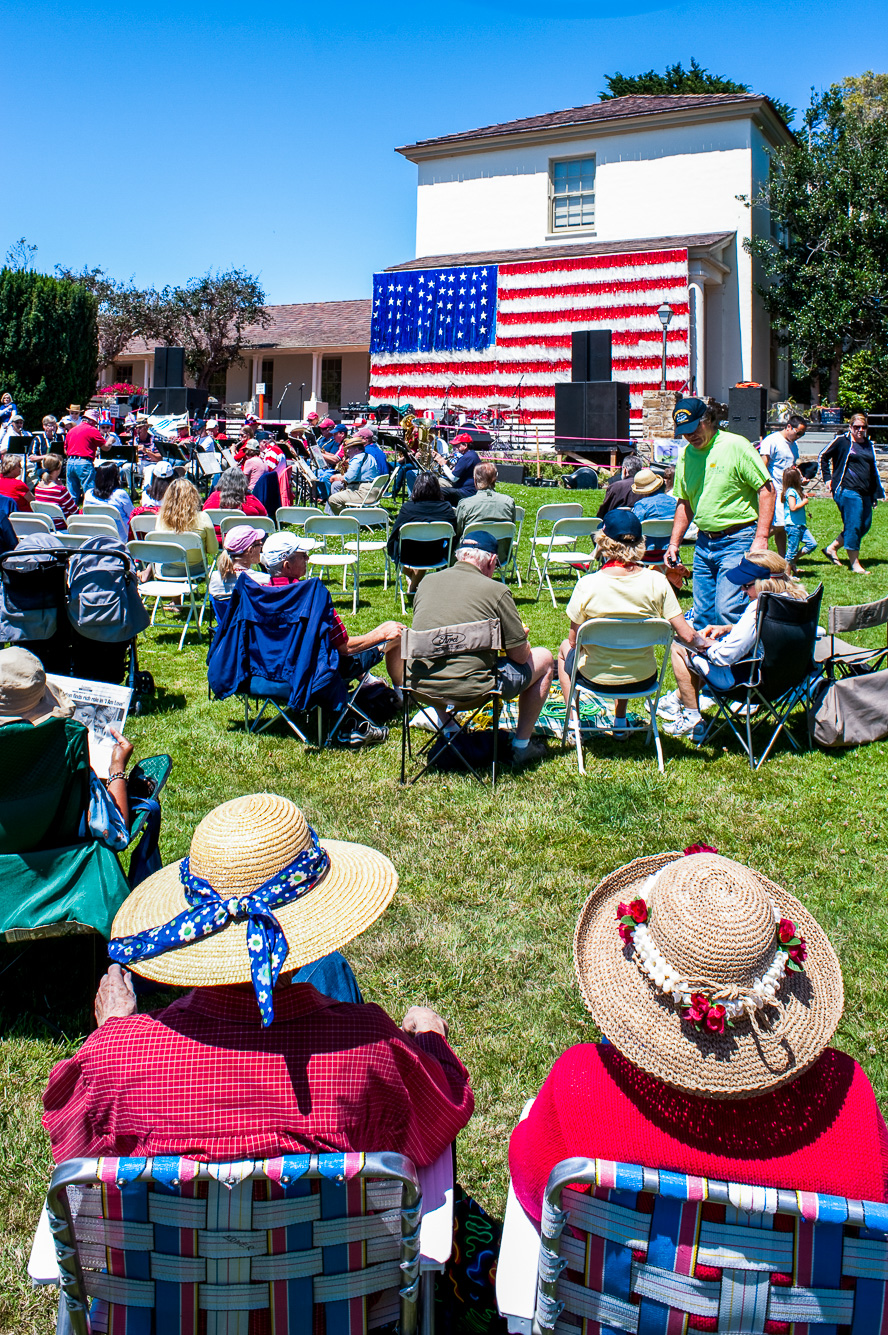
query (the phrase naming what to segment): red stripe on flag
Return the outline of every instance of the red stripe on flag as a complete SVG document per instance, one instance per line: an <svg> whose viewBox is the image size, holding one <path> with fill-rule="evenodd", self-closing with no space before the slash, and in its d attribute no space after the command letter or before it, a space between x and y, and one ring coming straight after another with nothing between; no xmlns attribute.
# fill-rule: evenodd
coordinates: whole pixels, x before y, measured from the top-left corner
<svg viewBox="0 0 888 1335"><path fill-rule="evenodd" d="M555 258L549 261L499 264L499 275L554 272L558 271L571 272L607 268L630 268L656 264L681 263L687 261L687 249L674 250L637 252L620 252L599 256L589 256L575 259Z"/></svg>
<svg viewBox="0 0 888 1335"><path fill-rule="evenodd" d="M500 312L497 317L498 324L512 325L545 324L564 321L566 317L580 325L592 321L604 322L608 320L655 315L655 309L626 304L621 306L588 308L573 307L565 310L539 310L531 313L519 312ZM689 315L689 306L687 302L676 302L673 308L674 315Z"/></svg>

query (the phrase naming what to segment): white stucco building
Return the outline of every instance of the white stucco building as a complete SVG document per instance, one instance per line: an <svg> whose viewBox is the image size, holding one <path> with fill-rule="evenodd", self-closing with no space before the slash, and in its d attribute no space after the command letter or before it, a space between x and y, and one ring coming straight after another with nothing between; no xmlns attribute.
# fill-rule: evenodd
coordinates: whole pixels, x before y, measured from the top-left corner
<svg viewBox="0 0 888 1335"><path fill-rule="evenodd" d="M769 175L769 150L792 141L790 133L768 100L758 95L633 96L427 139L396 150L418 167L416 257L392 268L393 272L451 265L512 264L555 256L607 255L641 249L686 250L688 267L688 382L696 391L723 398L736 381L755 380L769 387L773 398L786 394L786 369L775 350L767 314L755 290L756 265L743 249L743 239L771 226L766 214L747 208L741 197L752 198Z"/></svg>

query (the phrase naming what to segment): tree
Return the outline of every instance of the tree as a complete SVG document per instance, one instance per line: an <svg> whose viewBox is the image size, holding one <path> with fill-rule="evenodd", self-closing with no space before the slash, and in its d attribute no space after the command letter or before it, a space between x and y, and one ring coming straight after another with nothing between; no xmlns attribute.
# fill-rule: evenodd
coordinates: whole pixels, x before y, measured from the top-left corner
<svg viewBox="0 0 888 1335"><path fill-rule="evenodd" d="M888 114L888 74L876 74L868 70L862 76L846 77L841 83L842 99L846 114L868 120Z"/></svg>
<svg viewBox="0 0 888 1335"><path fill-rule="evenodd" d="M813 95L796 142L772 152L770 178L751 205L770 214L770 225L743 245L759 260L765 281L756 285L789 352L797 377L810 376L814 402L819 402L823 380L827 378L829 399L836 401L843 357L860 349L883 345L888 334L888 116L864 116L846 107L842 87L834 84L826 93Z"/></svg>
<svg viewBox="0 0 888 1335"><path fill-rule="evenodd" d="M875 412L884 412L888 403L888 354L881 349L861 349L844 358L838 384L838 402L846 414L861 411L868 413Z"/></svg>
<svg viewBox="0 0 888 1335"><path fill-rule="evenodd" d="M145 330L164 343L185 347L187 370L198 388L208 388L214 376L226 372L231 365L241 360L248 329L266 326L271 320L265 308L265 294L258 279L241 268L219 273L209 272L201 278L193 278L183 287L168 288L149 294Z"/></svg>
<svg viewBox="0 0 888 1335"><path fill-rule="evenodd" d="M29 270L32 266L38 247L34 244L28 243L26 237L22 237L8 249L5 259L5 267L15 270Z"/></svg>
<svg viewBox="0 0 888 1335"><path fill-rule="evenodd" d="M0 269L0 385L13 396L29 427L38 428L44 414L57 412L73 400L85 404L95 391L97 376L97 301L81 284L20 268Z"/></svg>
<svg viewBox="0 0 888 1335"><path fill-rule="evenodd" d="M664 95L730 93L748 94L752 91L749 85L711 74L692 57L689 69L685 71L680 62L666 68L664 75L652 70L632 77L618 72L604 77L608 90L598 93L602 101L618 97L636 95ZM795 109L779 99L770 98L771 103L788 126L795 116Z"/></svg>
<svg viewBox="0 0 888 1335"><path fill-rule="evenodd" d="M98 303L98 353L100 369L113 363L135 337L149 333L149 311L151 307L151 294L137 288L131 278L128 282L118 282L105 273L100 267L77 270L57 265L56 272L60 278L80 284L95 297Z"/></svg>

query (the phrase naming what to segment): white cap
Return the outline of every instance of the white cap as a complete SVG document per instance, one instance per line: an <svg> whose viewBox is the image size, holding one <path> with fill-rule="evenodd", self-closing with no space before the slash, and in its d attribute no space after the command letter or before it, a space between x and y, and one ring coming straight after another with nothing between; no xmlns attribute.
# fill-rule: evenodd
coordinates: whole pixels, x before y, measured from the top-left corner
<svg viewBox="0 0 888 1335"><path fill-rule="evenodd" d="M264 542L261 555L262 564L267 565L269 560L278 563L299 552L308 553L314 548L311 540L285 531L281 531L269 535Z"/></svg>
<svg viewBox="0 0 888 1335"><path fill-rule="evenodd" d="M217 419L211 418L206 421L205 428L207 430L215 429L219 427L219 423Z"/></svg>

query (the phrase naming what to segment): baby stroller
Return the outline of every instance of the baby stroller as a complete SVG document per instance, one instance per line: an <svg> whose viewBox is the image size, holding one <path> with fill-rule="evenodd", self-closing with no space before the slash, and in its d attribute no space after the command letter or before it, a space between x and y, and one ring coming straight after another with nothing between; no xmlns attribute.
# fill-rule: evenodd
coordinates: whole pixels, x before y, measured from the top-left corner
<svg viewBox="0 0 888 1335"><path fill-rule="evenodd" d="M153 693L154 685L150 673L138 671L137 634L149 624L149 615L141 599L133 560L125 545L110 537L99 536L89 540L68 556L67 617L70 628L72 675L98 681L125 682L135 693L134 712L140 712L138 696Z"/></svg>
<svg viewBox="0 0 888 1335"><path fill-rule="evenodd" d="M32 652L42 661L45 671L70 676L70 638L67 615L67 553L61 541L52 533L30 535L22 539L16 548L0 555L0 639Z"/></svg>

